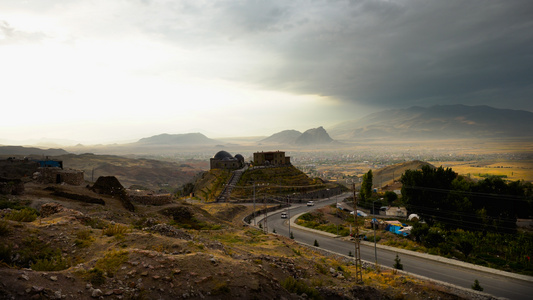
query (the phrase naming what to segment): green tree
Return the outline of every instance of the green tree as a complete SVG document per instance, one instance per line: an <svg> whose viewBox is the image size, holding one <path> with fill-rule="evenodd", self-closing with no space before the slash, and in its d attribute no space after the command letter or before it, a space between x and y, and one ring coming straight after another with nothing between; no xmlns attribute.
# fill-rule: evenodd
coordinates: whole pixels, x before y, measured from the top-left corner
<svg viewBox="0 0 533 300"><path fill-rule="evenodd" d="M194 192L194 184L192 183L186 183L182 188L180 192L180 195L183 196L187 196Z"/></svg>
<svg viewBox="0 0 533 300"><path fill-rule="evenodd" d="M392 203L398 199L398 195L395 192L391 191L386 191L384 195L385 200L386 200L388 205L392 205Z"/></svg>
<svg viewBox="0 0 533 300"><path fill-rule="evenodd" d="M401 260L398 255L397 253L395 260L395 262L393 266L394 268L399 270L403 270L403 263L402 265Z"/></svg>
<svg viewBox="0 0 533 300"><path fill-rule="evenodd" d="M372 170L370 170L365 174L363 176L360 194L363 202L369 199L372 195L373 177Z"/></svg>
<svg viewBox="0 0 533 300"><path fill-rule="evenodd" d="M457 176L457 173L453 172L451 168L444 169L443 167L435 168L429 165L425 165L419 170L407 170L400 179L402 186L402 199L406 205L407 209L411 212L415 212L423 219L430 224L444 220L449 219L448 211L450 211L450 206L447 200L449 191L451 190L452 182Z"/></svg>
<svg viewBox="0 0 533 300"><path fill-rule="evenodd" d="M413 225L410 236L413 237L416 242L422 242L422 241L427 234L429 230L429 226L425 223L422 223L418 222Z"/></svg>
<svg viewBox="0 0 533 300"><path fill-rule="evenodd" d="M473 290L482 291L484 290L480 285L478 280L476 279L475 278L474 285L473 283L472 288Z"/></svg>
<svg viewBox="0 0 533 300"><path fill-rule="evenodd" d="M503 179L495 176L491 176L479 182L471 188L474 194L471 199L474 208L479 209L484 209L488 221L486 224L488 230L509 233L516 233L516 217L519 212L521 205L517 205L525 202L524 188L518 181L507 184Z"/></svg>
<svg viewBox="0 0 533 300"><path fill-rule="evenodd" d="M431 248L435 248L445 241L444 234L443 230L441 228L437 227L431 227L424 238L423 242L426 247Z"/></svg>
<svg viewBox="0 0 533 300"><path fill-rule="evenodd" d="M461 240L457 246L457 248L467 259L473 249L473 246L471 242L467 240Z"/></svg>

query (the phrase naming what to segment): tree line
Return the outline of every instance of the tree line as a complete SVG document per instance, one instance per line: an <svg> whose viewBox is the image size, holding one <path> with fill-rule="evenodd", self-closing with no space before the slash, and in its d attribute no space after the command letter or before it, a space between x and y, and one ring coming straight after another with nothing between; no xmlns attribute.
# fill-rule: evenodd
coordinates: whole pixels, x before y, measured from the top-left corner
<svg viewBox="0 0 533 300"><path fill-rule="evenodd" d="M533 213L533 185L529 182L518 181L508 182L497 176L491 176L478 181L457 174L450 168L440 167L436 168L426 165L420 170L408 170L399 178L402 185L402 201L410 213L417 213L430 227L437 223L447 229L462 229L472 231L508 233L515 233L517 218L529 218Z"/></svg>

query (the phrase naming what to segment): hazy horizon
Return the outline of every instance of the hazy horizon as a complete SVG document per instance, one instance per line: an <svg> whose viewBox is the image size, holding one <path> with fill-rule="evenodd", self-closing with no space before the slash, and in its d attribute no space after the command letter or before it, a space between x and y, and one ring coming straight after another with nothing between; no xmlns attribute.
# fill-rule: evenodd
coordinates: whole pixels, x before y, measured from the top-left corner
<svg viewBox="0 0 533 300"><path fill-rule="evenodd" d="M163 133L176 134L199 132L211 138L266 136L288 129L303 131L321 126L325 128L383 110L441 104L488 105L497 108L533 111L533 60L530 55L533 51L533 6L527 1L474 0L469 2L408 0L398 1L363 0L359 1L140 1L29 1L3 1L0 5L0 77L3 116L0 120L0 144L34 141L66 141L70 143L97 144L128 142Z"/></svg>

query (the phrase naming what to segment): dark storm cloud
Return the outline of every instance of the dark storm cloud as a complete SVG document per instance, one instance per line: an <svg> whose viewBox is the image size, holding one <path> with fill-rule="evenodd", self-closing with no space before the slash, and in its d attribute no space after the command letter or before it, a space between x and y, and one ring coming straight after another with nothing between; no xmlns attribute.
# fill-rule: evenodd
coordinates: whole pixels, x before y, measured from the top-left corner
<svg viewBox="0 0 533 300"><path fill-rule="evenodd" d="M332 96L345 101L382 106L429 105L435 103L485 104L533 110L531 98L533 94L533 6L530 1L493 1L489 0L447 1L410 0L406 1L255 1L221 2L211 7L210 23L216 34L232 41L245 42L256 50L279 56L281 63L261 68L253 80L266 88L300 93Z"/></svg>

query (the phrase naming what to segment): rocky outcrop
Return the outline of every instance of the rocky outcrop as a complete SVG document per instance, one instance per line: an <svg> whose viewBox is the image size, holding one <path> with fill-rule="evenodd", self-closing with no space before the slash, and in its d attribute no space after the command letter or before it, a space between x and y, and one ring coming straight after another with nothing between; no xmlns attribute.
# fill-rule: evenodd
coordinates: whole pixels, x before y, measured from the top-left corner
<svg viewBox="0 0 533 300"><path fill-rule="evenodd" d="M310 129L306 131L295 140L295 144L304 146L322 144L327 144L332 142L333 140L326 131L323 127L317 127L319 128Z"/></svg>
<svg viewBox="0 0 533 300"><path fill-rule="evenodd" d="M24 184L22 180L18 179L0 178L0 194L9 195L20 195L24 193Z"/></svg>
<svg viewBox="0 0 533 300"><path fill-rule="evenodd" d="M76 210L66 208L60 204L58 203L52 202L51 202L43 204L40 208L40 214L41 218L45 218L53 215L61 213L70 215L76 218L77 219L84 219L85 215L82 213Z"/></svg>

